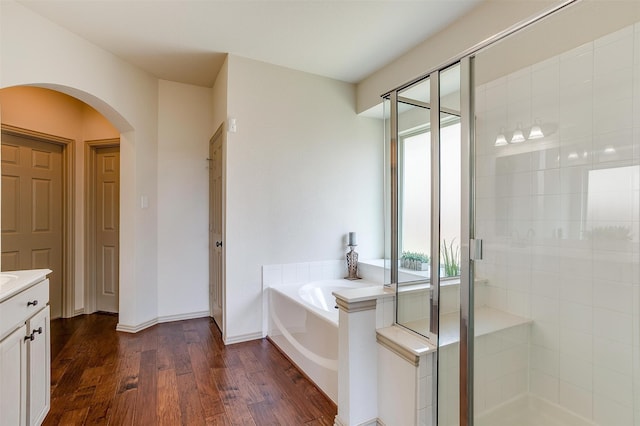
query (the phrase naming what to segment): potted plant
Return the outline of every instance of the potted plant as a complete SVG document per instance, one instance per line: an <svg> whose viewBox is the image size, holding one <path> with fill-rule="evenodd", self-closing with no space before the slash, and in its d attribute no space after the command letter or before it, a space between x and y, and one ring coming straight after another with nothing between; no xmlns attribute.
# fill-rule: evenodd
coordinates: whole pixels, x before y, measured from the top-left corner
<svg viewBox="0 0 640 426"><path fill-rule="evenodd" d="M446 240L443 240L442 247L442 256L444 271L446 277L454 277L460 275L460 261L459 246L456 245L454 249L453 241L455 241L455 237L450 244L447 244Z"/></svg>
<svg viewBox="0 0 640 426"><path fill-rule="evenodd" d="M420 271L427 271L429 268L429 256L423 253L406 251L402 253L401 260L401 265L403 268Z"/></svg>

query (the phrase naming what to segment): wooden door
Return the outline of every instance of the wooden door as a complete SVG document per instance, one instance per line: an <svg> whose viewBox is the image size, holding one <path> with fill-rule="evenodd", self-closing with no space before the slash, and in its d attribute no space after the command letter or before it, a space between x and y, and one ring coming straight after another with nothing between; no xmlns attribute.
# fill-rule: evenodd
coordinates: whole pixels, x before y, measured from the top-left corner
<svg viewBox="0 0 640 426"><path fill-rule="evenodd" d="M62 316L62 286L63 232L62 213L63 203L62 182L63 178L62 165L62 146L4 133L2 133L2 254L1 265L3 271L47 268L53 271L49 276L50 282L50 302L52 319Z"/></svg>
<svg viewBox="0 0 640 426"><path fill-rule="evenodd" d="M96 310L107 312L118 313L119 291L119 164L119 147L96 148L95 162L95 210L96 214L95 227L95 258Z"/></svg>
<svg viewBox="0 0 640 426"><path fill-rule="evenodd" d="M209 291L210 301L210 314L214 319L220 329L224 330L223 325L224 269L223 224L223 143L222 132L220 131L210 140L209 195L210 201L209 205L210 221L209 253L210 285Z"/></svg>

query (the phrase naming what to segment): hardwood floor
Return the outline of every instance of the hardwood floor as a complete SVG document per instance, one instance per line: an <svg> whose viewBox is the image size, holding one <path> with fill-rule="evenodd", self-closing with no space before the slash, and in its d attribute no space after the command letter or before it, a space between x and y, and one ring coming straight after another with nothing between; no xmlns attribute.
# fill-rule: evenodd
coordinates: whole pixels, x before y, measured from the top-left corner
<svg viewBox="0 0 640 426"><path fill-rule="evenodd" d="M252 341L225 347L215 323L208 318L160 324L136 334L115 332L117 317L105 314L95 314L52 321L52 377L51 410L44 425L315 425L333 425L337 407L309 381L267 340Z"/></svg>

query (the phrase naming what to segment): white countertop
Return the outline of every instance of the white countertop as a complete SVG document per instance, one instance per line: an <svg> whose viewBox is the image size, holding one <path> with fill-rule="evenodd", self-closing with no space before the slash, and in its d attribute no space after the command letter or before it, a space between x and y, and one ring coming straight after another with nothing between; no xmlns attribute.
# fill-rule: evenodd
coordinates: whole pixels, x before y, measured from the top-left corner
<svg viewBox="0 0 640 426"><path fill-rule="evenodd" d="M0 272L0 302L1 302L26 289L46 278L52 271L48 269L36 269L32 270L10 271L4 272Z"/></svg>
<svg viewBox="0 0 640 426"><path fill-rule="evenodd" d="M362 301L382 298L387 297L391 297L395 295L395 290L391 288L387 288L379 284L377 285L369 286L360 288L348 289L333 292L332 294L337 298L349 303L354 303Z"/></svg>

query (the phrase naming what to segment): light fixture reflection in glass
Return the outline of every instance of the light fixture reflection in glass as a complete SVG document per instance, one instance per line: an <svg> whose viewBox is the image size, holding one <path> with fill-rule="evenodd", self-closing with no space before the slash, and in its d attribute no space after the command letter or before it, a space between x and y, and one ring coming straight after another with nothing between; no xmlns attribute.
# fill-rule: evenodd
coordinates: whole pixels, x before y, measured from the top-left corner
<svg viewBox="0 0 640 426"><path fill-rule="evenodd" d="M605 148L604 153L607 154L615 154L616 152L615 148L611 146L609 146Z"/></svg>
<svg viewBox="0 0 640 426"><path fill-rule="evenodd" d="M504 134L504 128L502 128L500 132L497 136L495 141L494 146L503 146L508 144L508 143Z"/></svg>
<svg viewBox="0 0 640 426"><path fill-rule="evenodd" d="M539 139L544 137L545 136L538 122L538 120L536 120L534 124L531 128L528 139Z"/></svg>
<svg viewBox="0 0 640 426"><path fill-rule="evenodd" d="M568 155L568 159L573 160L578 159L579 157L577 152L572 152Z"/></svg>
<svg viewBox="0 0 640 426"><path fill-rule="evenodd" d="M512 136L511 143L520 143L525 141L526 140L524 137L520 124L518 124L518 125Z"/></svg>

